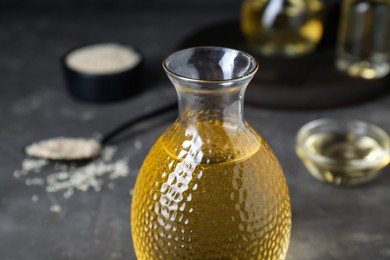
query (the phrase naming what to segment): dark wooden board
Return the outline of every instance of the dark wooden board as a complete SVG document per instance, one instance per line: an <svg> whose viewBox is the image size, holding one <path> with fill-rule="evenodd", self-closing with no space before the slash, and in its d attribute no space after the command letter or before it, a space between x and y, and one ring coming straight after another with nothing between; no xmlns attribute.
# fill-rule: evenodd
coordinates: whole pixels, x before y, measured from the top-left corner
<svg viewBox="0 0 390 260"><path fill-rule="evenodd" d="M202 28L188 37L181 43L180 48L209 45L214 46L223 46L243 50L254 56L259 61L259 70L250 84L246 94L246 102L250 104L280 108L295 108L300 109L333 107L352 104L364 101L387 94L390 90L390 77L376 80L368 80L353 78L336 70L334 65L335 53L335 36L337 32L337 19L330 19L325 26L324 36L316 51L312 53L298 58L268 57L261 56L253 51L246 43L240 31L238 20L228 21Z"/></svg>

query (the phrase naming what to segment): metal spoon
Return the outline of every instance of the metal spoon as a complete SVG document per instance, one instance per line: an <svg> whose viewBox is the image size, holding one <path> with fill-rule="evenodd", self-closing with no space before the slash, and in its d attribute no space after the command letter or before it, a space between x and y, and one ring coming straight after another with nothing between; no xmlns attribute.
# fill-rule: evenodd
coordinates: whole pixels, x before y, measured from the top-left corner
<svg viewBox="0 0 390 260"><path fill-rule="evenodd" d="M123 131L137 124L154 117L177 109L177 103L173 103L165 106L159 109L137 117L126 122L113 129L99 138L78 138L58 137L45 140L25 146L24 152L29 156L44 159L66 161L73 161L88 160L97 157L101 152L104 146L113 138Z"/></svg>

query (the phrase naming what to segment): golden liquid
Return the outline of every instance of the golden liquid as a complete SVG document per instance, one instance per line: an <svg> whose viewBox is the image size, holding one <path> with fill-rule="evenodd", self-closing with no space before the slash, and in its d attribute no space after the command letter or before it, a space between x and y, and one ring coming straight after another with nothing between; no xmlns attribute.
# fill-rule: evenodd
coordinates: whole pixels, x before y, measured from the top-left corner
<svg viewBox="0 0 390 260"><path fill-rule="evenodd" d="M320 180L339 185L353 185L365 182L373 178L377 175L379 170L389 163L389 158L388 153L374 138L367 136L345 135L330 133L318 133L311 136L305 141L304 145L310 153L320 155L329 158L331 161L320 163L311 161L301 152L299 152L300 156L304 159L306 164L313 175Z"/></svg>
<svg viewBox="0 0 390 260"><path fill-rule="evenodd" d="M159 139L148 155L141 169L136 184L132 203L131 222L133 241L138 259L284 259L289 242L291 218L289 195L283 174L278 162L268 145L249 127L244 129L218 121L197 122L197 128L189 127L176 123Z"/></svg>
<svg viewBox="0 0 390 260"><path fill-rule="evenodd" d="M300 0L295 1L289 0L247 0L243 2L241 18L241 29L250 44L261 53L265 55L273 55L296 56L308 53L314 50L321 38L323 33L323 28L322 15L323 5L321 1L317 0L308 0L310 1Z"/></svg>
<svg viewBox="0 0 390 260"><path fill-rule="evenodd" d="M385 76L389 73L390 69L390 0L373 0L369 1L355 0L351 0L343 2L343 11L340 24L340 28L338 40L337 57L336 65L339 70L347 72L350 76L368 79L380 78Z"/></svg>

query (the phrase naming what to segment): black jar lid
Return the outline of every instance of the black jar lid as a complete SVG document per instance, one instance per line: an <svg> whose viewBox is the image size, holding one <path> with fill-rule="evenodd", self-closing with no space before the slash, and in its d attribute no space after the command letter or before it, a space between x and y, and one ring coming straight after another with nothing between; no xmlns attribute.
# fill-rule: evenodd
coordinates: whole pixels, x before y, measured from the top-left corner
<svg viewBox="0 0 390 260"><path fill-rule="evenodd" d="M72 49L65 53L62 58L61 63L66 83L69 91L71 95L83 101L96 102L110 102L124 99L139 93L142 89L141 83L143 66L143 58L139 50L131 46L118 43L107 42L96 43L80 46Z"/></svg>

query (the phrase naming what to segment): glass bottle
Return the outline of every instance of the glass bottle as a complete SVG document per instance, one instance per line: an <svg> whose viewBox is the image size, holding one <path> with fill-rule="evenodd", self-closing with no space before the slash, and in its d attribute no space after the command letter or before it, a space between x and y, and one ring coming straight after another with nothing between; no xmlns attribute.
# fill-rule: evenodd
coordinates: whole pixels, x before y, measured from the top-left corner
<svg viewBox="0 0 390 260"><path fill-rule="evenodd" d="M321 39L323 34L323 12L324 6L322 0L244 0L242 7L241 20L241 29L248 42L259 52L264 55L273 56L286 56L291 57L298 56L312 52L315 48Z"/></svg>
<svg viewBox="0 0 390 260"><path fill-rule="evenodd" d="M360 77L366 79L380 78L386 76L390 70L390 0L344 0L342 6L342 12L338 38L337 47L336 67L341 71L344 71L351 76L356 77Z"/></svg>
<svg viewBox="0 0 390 260"><path fill-rule="evenodd" d="M290 202L288 190L282 170L272 150L264 140L243 118L243 99L245 88L256 72L258 67L256 61L246 53L230 49L217 47L197 47L179 51L166 58L163 64L165 71L177 90L179 103L179 117L154 145L145 160L138 176L134 190L131 211L131 227L135 251L138 259L284 259L289 242L291 221Z"/></svg>

